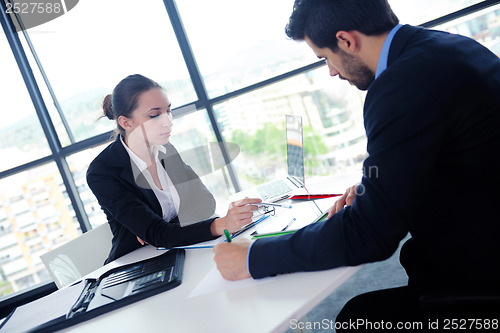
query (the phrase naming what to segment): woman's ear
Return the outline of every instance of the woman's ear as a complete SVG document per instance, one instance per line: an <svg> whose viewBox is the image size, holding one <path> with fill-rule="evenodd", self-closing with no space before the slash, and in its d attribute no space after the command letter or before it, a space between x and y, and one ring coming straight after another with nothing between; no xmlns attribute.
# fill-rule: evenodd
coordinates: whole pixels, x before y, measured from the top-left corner
<svg viewBox="0 0 500 333"><path fill-rule="evenodd" d="M131 120L128 118L124 116L119 116L118 118L118 122L121 127L125 130L131 130L133 129Z"/></svg>

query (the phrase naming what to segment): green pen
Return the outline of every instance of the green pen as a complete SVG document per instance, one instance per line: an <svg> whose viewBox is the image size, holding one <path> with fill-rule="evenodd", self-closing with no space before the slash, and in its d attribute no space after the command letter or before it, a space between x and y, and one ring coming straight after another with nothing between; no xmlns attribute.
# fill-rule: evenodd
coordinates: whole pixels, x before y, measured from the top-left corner
<svg viewBox="0 0 500 333"><path fill-rule="evenodd" d="M255 233L257 234L252 234L251 240L252 239L257 239L262 238L279 236L283 235L292 234L296 232L296 230L293 230L289 231L281 231L269 233L261 234Z"/></svg>
<svg viewBox="0 0 500 333"><path fill-rule="evenodd" d="M227 229L226 230L225 228L224 233L226 237L227 242L230 243L232 240L230 235Z"/></svg>

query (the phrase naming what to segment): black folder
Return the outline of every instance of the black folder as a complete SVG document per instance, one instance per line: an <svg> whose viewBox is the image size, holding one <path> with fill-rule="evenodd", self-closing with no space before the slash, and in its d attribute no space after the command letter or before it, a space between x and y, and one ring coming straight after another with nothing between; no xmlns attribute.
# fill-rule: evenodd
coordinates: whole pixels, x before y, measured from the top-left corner
<svg viewBox="0 0 500 333"><path fill-rule="evenodd" d="M38 323L35 317L33 321L34 327L29 327L22 315L28 310L31 303L24 306L28 308L17 311L19 308L13 311L0 326L0 332L14 330L18 330L22 327L22 331L37 332L51 332L68 327L151 296L174 288L182 283L185 254L185 249L172 249L164 254L137 262L114 268L102 274L99 278L80 281L74 285L84 283L79 287L83 289L75 301L69 301L71 305L63 315L43 323ZM33 310L41 307L32 306ZM44 303L50 302L49 297Z"/></svg>

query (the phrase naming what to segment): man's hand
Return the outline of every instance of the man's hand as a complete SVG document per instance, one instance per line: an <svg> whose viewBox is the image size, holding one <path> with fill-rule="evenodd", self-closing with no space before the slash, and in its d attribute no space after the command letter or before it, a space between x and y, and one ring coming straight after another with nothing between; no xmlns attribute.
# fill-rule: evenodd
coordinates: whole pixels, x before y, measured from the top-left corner
<svg viewBox="0 0 500 333"><path fill-rule="evenodd" d="M330 211L327 218L329 218L334 214L344 209L344 206L351 206L354 201L356 197L356 193L358 188L360 184L355 184L357 185L352 186L346 190L346 191L336 202Z"/></svg>
<svg viewBox="0 0 500 333"><path fill-rule="evenodd" d="M148 243L144 241L140 238L137 236L136 237L137 239L140 244L144 246L145 244L149 244Z"/></svg>
<svg viewBox="0 0 500 333"><path fill-rule="evenodd" d="M247 257L248 249L251 243L249 239L236 242L228 243L221 243L215 246L213 250L215 254L214 260L223 278L230 280L240 280L252 277L251 276L248 270L247 263Z"/></svg>

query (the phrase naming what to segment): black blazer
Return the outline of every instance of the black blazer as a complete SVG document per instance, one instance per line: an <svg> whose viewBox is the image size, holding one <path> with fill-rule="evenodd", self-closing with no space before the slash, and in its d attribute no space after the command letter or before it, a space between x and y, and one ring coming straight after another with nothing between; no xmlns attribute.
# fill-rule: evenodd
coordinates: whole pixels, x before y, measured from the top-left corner
<svg viewBox="0 0 500 333"><path fill-rule="evenodd" d="M395 35L390 49L387 69L369 87L364 106L364 122L368 140L368 157L364 163L364 176L354 204L333 216L328 221L307 227L293 235L257 240L251 248L249 262L251 275L257 278L284 272L319 270L383 260L393 254L402 239L410 232L412 238L403 246L400 259L409 276L409 285L419 291L446 286L466 287L472 285L500 285L500 241L500 221L498 208L500 198L500 59L474 40L460 36L408 26L403 26Z"/></svg>
<svg viewBox="0 0 500 333"><path fill-rule="evenodd" d="M144 176L131 168L136 167L118 138L101 152L90 165L87 172L87 182L107 217L113 234L112 247L106 263L124 255L140 247L136 235L153 246L169 247L192 244L203 241L213 239L210 228L215 210L215 201L212 195L204 185L194 171L183 162L176 149L169 142L166 146L166 153L159 152L159 158L178 192L180 199L180 204L178 217L168 223L162 219L162 209L152 189L148 186Z"/></svg>

